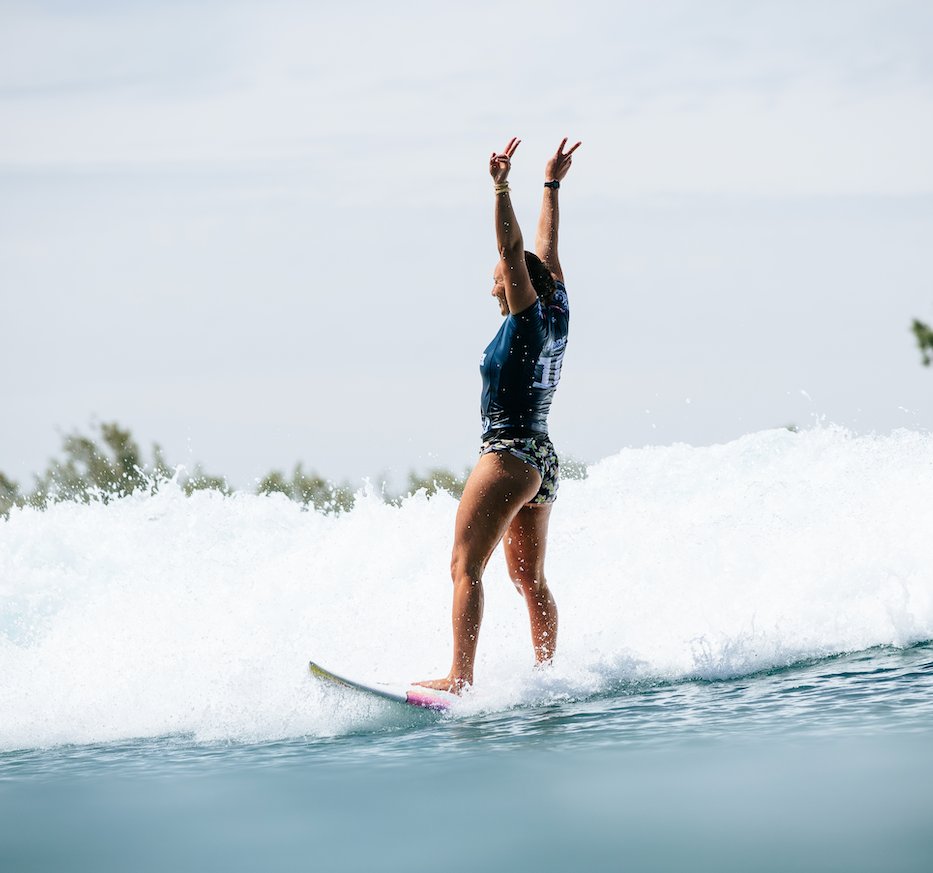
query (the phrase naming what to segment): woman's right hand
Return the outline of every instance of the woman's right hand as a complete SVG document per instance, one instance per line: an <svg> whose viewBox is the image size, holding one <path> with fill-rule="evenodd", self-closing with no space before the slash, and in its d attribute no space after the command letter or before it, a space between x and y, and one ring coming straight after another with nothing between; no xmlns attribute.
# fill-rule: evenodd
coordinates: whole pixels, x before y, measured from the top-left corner
<svg viewBox="0 0 933 873"><path fill-rule="evenodd" d="M507 181L510 168L511 158L520 143L519 139L512 137L502 153L492 153L489 166L491 175L496 185L503 184Z"/></svg>

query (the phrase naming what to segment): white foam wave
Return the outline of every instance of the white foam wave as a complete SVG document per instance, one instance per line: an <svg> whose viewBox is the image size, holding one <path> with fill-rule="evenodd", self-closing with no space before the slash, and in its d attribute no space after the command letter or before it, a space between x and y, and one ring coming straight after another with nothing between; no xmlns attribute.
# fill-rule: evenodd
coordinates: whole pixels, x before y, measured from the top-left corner
<svg viewBox="0 0 933 873"><path fill-rule="evenodd" d="M388 714L376 703L329 696L306 673L308 658L362 678L413 679L447 671L450 585L447 570L456 500L416 495L397 508L363 493L350 513L334 517L303 511L283 497L201 492L187 498L173 486L153 496L132 496L107 505L60 504L45 511L15 510L0 532L0 749L185 732L202 739L252 739L341 733ZM559 658L551 672L532 672L527 622L498 554L489 565L476 690L463 705L466 711L596 692L633 679L732 676L819 655L933 639L933 437L905 429L886 436L855 436L831 427L796 434L781 430L750 434L724 446L627 449L591 467L586 481L563 481L551 528L548 575L562 614Z"/></svg>

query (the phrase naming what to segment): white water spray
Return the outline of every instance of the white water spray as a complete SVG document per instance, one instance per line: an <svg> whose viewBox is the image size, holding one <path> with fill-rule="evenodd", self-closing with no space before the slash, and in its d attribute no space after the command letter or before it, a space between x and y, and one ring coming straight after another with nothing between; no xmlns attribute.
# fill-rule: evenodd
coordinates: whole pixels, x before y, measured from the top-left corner
<svg viewBox="0 0 933 873"><path fill-rule="evenodd" d="M446 673L450 651L448 566L456 501L447 495L415 495L398 508L361 493L352 512L336 517L305 511L283 497L199 492L190 497L167 485L155 496L135 495L106 505L63 503L44 511L16 510L0 526L0 750L181 733L204 739L255 740L346 732L371 715L365 704L340 706L307 675L308 658L365 679L410 680ZM591 694L643 679L732 676L820 656L885 644L904 645L933 637L933 436L910 431L858 438L833 427L795 434L781 429L749 435L723 446L627 449L591 467L587 480L563 482L551 525L547 572L561 615L559 655L552 671L535 672L524 606L507 579L501 553L493 557L486 574L486 609L476 673L477 688L463 706L468 711Z"/></svg>

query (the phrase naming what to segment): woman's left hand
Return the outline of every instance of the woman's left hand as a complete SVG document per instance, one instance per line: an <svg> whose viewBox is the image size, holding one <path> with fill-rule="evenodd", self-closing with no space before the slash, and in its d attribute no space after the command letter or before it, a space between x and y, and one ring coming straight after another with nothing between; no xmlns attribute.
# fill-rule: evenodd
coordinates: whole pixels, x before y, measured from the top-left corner
<svg viewBox="0 0 933 873"><path fill-rule="evenodd" d="M511 158L520 143L518 138L512 137L502 153L492 153L489 166L491 176L496 184L503 184L507 181L510 168Z"/></svg>
<svg viewBox="0 0 933 873"><path fill-rule="evenodd" d="M572 154L582 143L578 142L565 152L563 151L568 139L565 137L560 144L554 156L547 162L545 170L546 181L561 181L565 177L571 166L572 162Z"/></svg>

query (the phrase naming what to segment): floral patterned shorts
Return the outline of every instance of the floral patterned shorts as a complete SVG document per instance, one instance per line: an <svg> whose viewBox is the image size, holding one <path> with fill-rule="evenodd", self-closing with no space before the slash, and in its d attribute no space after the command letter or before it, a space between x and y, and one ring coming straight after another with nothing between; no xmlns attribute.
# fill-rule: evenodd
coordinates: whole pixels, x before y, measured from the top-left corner
<svg viewBox="0 0 933 873"><path fill-rule="evenodd" d="M506 452L535 468L541 476L541 485L536 495L529 501L528 505L539 505L553 503L557 496L559 473L559 462L553 445L548 436L544 434L530 437L494 437L481 443L480 456L493 452Z"/></svg>

